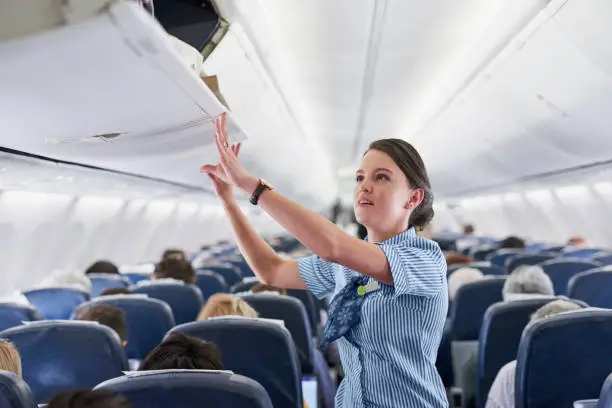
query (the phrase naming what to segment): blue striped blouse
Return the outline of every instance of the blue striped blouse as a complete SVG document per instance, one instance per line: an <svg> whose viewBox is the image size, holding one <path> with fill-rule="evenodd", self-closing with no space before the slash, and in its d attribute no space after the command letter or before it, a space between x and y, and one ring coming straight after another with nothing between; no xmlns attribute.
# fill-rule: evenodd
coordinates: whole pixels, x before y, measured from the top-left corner
<svg viewBox="0 0 612 408"><path fill-rule="evenodd" d="M335 406L339 408L402 407L447 407L448 403L443 384L436 370L435 363L448 307L445 258L439 246L433 241L418 236L412 228L378 244L388 259L395 286L381 284L381 290L370 293L364 299L361 321L344 336L337 341L345 375L336 395ZM327 262L315 255L300 260L298 264L300 274L311 292L320 299L337 293L356 272L340 265Z"/></svg>

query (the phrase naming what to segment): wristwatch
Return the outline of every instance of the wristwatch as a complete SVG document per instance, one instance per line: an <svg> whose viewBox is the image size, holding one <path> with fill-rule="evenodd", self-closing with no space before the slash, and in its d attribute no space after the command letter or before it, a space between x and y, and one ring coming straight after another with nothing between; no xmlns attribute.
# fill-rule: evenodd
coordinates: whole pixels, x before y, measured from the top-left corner
<svg viewBox="0 0 612 408"><path fill-rule="evenodd" d="M273 188L269 185L262 179L260 178L258 181L257 187L256 187L249 200L251 204L256 205L257 205L261 194L267 190L272 190Z"/></svg>

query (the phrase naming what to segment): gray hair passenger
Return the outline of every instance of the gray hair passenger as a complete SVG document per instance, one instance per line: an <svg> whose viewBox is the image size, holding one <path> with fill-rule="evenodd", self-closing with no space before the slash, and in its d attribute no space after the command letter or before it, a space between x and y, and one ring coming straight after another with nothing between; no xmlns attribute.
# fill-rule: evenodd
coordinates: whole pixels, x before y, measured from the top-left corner
<svg viewBox="0 0 612 408"><path fill-rule="evenodd" d="M554 288L551 280L541 267L529 265L522 265L513 270L507 278L503 288L503 297L505 301L533 298L550 297L554 296Z"/></svg>

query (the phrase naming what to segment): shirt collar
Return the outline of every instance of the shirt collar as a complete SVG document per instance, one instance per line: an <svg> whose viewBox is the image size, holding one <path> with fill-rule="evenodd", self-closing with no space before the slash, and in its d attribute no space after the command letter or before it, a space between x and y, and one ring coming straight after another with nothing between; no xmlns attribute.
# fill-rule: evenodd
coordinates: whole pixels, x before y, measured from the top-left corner
<svg viewBox="0 0 612 408"><path fill-rule="evenodd" d="M374 244L381 245L385 245L392 244L390 245L398 244L412 238L416 237L416 231L414 227L410 227L409 229L402 232L396 235L391 237L384 241L379 243ZM363 239L367 242L369 242L367 236Z"/></svg>

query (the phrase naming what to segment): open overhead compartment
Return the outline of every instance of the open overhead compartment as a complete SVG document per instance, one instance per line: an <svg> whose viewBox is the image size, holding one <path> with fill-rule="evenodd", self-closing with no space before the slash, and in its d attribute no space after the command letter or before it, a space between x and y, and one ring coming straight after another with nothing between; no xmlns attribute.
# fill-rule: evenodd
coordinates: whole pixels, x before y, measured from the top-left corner
<svg viewBox="0 0 612 408"><path fill-rule="evenodd" d="M54 10L58 18L33 24L30 30L21 29L14 35L4 29L0 46L0 135L0 146L18 151L130 173L195 187L210 186L210 181L199 173L200 165L218 160L214 142L215 118L227 109L200 77L201 63L189 64L189 47L170 36L154 18L134 1L80 0L63 4L50 1L28 5L28 12L11 13L25 19L44 19L40 14ZM227 97L225 88L232 89L227 100L231 110L228 116L228 132L232 141L245 141L250 136L243 149L244 160L255 175L267 178L283 192L311 206L322 206L332 199L324 197L330 190L316 192L316 182L326 170L318 157L303 157L309 153L288 129L292 126L277 108L273 96L249 93L248 87L239 90L231 84L243 77L253 78L258 88L267 87L258 75L253 61L248 59L241 48L223 46L224 40L217 47L227 59L211 56L221 65L205 68L204 73L217 75L223 95ZM320 164L318 170L311 170L313 161ZM294 181L301 176L305 181L299 185ZM333 188L333 179L327 183Z"/></svg>

